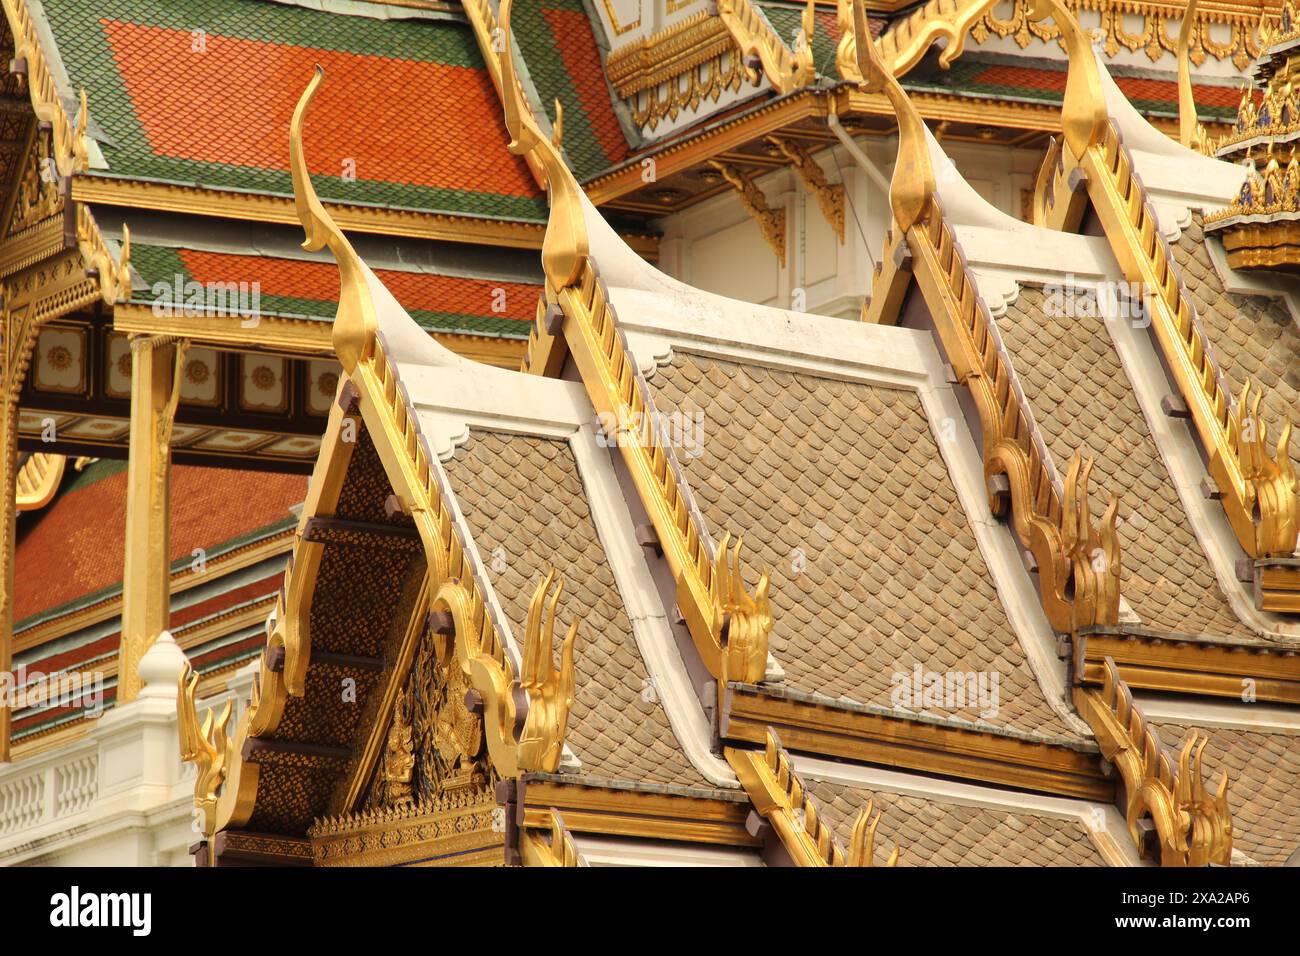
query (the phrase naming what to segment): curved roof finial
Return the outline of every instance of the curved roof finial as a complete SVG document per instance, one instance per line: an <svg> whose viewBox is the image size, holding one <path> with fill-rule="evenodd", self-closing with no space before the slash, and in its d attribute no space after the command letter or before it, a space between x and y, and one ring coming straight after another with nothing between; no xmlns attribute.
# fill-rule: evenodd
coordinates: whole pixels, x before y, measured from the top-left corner
<svg viewBox="0 0 1300 956"><path fill-rule="evenodd" d="M921 218L935 190L935 182L924 122L892 72L885 67L868 28L863 0L852 0L854 36L860 41L855 44L856 65L862 78L861 87L870 92L883 92L889 99L895 111L899 129L898 153L890 188L890 200L895 220L905 233Z"/></svg>
<svg viewBox="0 0 1300 956"><path fill-rule="evenodd" d="M1189 0L1184 15L1178 39L1177 49L1180 141L1183 146L1192 148L1197 138L1197 117L1193 90L1190 78L1190 67L1189 60L1191 36L1194 25L1197 0Z"/></svg>
<svg viewBox="0 0 1300 956"><path fill-rule="evenodd" d="M1070 59L1062 113L1062 123L1065 142L1075 157L1081 157L1090 146L1103 140L1108 121L1108 116L1095 54L1088 36L1061 0L1033 0L1029 13L1030 20L1040 21L1051 15L1061 32Z"/></svg>
<svg viewBox="0 0 1300 956"><path fill-rule="evenodd" d="M512 0L502 0L499 12L499 24L503 46L500 56L502 79L502 97L507 129L512 139L509 147L512 153L523 155L531 152L541 164L548 178L551 211L542 254L543 266L550 286L557 291L577 282L589 248L580 187L553 142L542 134L524 100L513 57L513 41L510 23Z"/></svg>
<svg viewBox="0 0 1300 956"><path fill-rule="evenodd" d="M378 326L374 304L366 277L366 268L346 237L320 202L308 171L303 145L303 129L307 111L324 78L324 69L317 65L313 76L295 108L290 125L290 158L296 210L307 236L301 247L314 253L327 245L339 264L341 285L338 311L333 326L332 338L335 350L346 372L351 373L360 359L371 349Z"/></svg>

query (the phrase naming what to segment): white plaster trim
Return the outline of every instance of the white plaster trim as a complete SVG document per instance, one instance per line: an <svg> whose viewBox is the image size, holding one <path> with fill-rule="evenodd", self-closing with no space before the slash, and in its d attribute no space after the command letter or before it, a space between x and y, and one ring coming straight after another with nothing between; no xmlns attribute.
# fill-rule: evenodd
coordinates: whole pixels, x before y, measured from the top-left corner
<svg viewBox="0 0 1300 956"><path fill-rule="evenodd" d="M928 373L926 350L934 351L926 332L831 318L724 300L722 309L717 302L702 302L621 288L609 290L631 349L644 370L671 356L675 348L727 357L737 361L796 371L813 371L823 376L911 388Z"/></svg>
<svg viewBox="0 0 1300 956"><path fill-rule="evenodd" d="M636 543L635 533L608 452L597 444L594 425L586 424L569 441L582 479L589 491L588 500L592 520L604 549L627 613L640 654L672 730L688 759L708 781L718 787L733 788L740 786L728 763L712 753L713 732L677 648L676 640L658 594L642 548Z"/></svg>
<svg viewBox="0 0 1300 956"><path fill-rule="evenodd" d="M594 422L595 417L585 391L580 383L529 375L474 363L451 368L407 365L401 368L402 380L421 415L422 428L425 414L430 413L457 418L478 417L499 423L508 430L541 429L544 434L560 433L567 435L580 426Z"/></svg>
<svg viewBox="0 0 1300 956"><path fill-rule="evenodd" d="M1177 195L1227 197L1235 195L1245 176L1241 167L1198 153L1155 128L1132 105L1117 85L1107 69L1104 58L1095 52L1102 90L1110 118L1122 134L1123 142L1134 156L1134 163L1146 188ZM1188 192L1193 183L1196 188L1195 192ZM1138 154L1145 154L1140 162Z"/></svg>
<svg viewBox="0 0 1300 956"><path fill-rule="evenodd" d="M1134 699L1148 718L1161 722L1191 723L1201 727L1290 734L1300 734L1300 709L1262 703L1228 702L1224 700L1202 700L1135 694Z"/></svg>
<svg viewBox="0 0 1300 956"><path fill-rule="evenodd" d="M758 850L668 842L596 837L574 833L573 839L580 854L590 866L713 867L761 867L765 865Z"/></svg>
<svg viewBox="0 0 1300 956"><path fill-rule="evenodd" d="M1105 238L1042 230L1023 241L1007 243L1004 233L982 227L958 226L953 230L974 276L980 294L995 317L1004 313L1005 306L1015 301L1021 285L1028 283L1059 284L1064 277L1074 276L1076 280L1090 282L1112 278L1118 274L1118 267Z"/></svg>
<svg viewBox="0 0 1300 956"><path fill-rule="evenodd" d="M946 803L1003 811L1022 813L1079 823L1107 862L1113 866L1147 866L1138 856L1128 832L1127 824L1114 805L1059 797L1009 791L953 781L905 774L875 767L840 763L799 755L790 755L794 768L804 779L816 779L843 786L883 791ZM885 835L890 832L885 818Z"/></svg>

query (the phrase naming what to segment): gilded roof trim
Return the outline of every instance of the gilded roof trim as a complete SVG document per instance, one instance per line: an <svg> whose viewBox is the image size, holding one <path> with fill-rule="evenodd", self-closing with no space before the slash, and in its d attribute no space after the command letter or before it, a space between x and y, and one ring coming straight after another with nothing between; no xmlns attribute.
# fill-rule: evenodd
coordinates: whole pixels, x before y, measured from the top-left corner
<svg viewBox="0 0 1300 956"><path fill-rule="evenodd" d="M574 359L596 413L619 423L618 445L655 530L678 589L679 606L705 666L715 677L758 681L767 671L767 641L771 626L767 575L762 576L752 595L742 580L739 539L731 550L728 535L716 547L696 505L641 370L631 356L604 282L599 277L588 236L587 213L599 219L552 144L541 135L518 95L506 102L506 123L512 137L512 151L537 151L551 180L551 218L543 248L547 309L540 308L523 368L538 374L558 374L560 366L556 345L562 341ZM514 74L508 24L511 0L504 0L500 14L507 46L502 59L505 75ZM625 246L610 253L633 254Z"/></svg>
<svg viewBox="0 0 1300 956"><path fill-rule="evenodd" d="M1200 759L1208 739L1192 732L1185 741L1176 759L1167 751L1137 705L1112 660L1106 659L1101 690L1080 686L1075 691L1076 706L1093 729L1104 756L1114 764L1124 782L1127 799L1125 814L1133 842L1144 855L1146 850L1140 831L1141 820L1150 819L1157 831L1159 860L1162 866L1202 866L1212 863L1230 866L1232 853L1232 817L1227 801L1228 778L1225 770L1213 795L1205 788Z"/></svg>
<svg viewBox="0 0 1300 956"><path fill-rule="evenodd" d="M1113 496L1099 527L1094 525L1087 500L1092 461L1073 456L1062 484L1006 350L935 191L931 156L938 152L912 103L869 45L864 46L868 53L859 57L859 68L889 95L899 114L899 159L890 188L894 219L882 260L896 265L880 273L872 297L899 307L909 274L896 266L910 254L916 259L910 270L920 288L958 379L969 388L982 424L986 475L990 480L990 504L995 514L1010 514L1017 534L1037 559L1040 590L1049 621L1056 630L1070 634L1083 627L1119 622L1120 550L1114 527L1119 503ZM991 481L1001 475L1008 485L1006 498L994 492ZM868 315L880 322L894 319L876 310ZM857 16L861 21L861 0L854 0Z"/></svg>
<svg viewBox="0 0 1300 956"><path fill-rule="evenodd" d="M765 748L762 754L726 747L725 754L758 812L774 829L780 841L798 867L874 867L874 841L881 814L874 813L871 801L860 810L852 828L847 853L821 815L818 803L809 793L773 729L766 730ZM900 850L896 846L885 865L890 868L897 864Z"/></svg>

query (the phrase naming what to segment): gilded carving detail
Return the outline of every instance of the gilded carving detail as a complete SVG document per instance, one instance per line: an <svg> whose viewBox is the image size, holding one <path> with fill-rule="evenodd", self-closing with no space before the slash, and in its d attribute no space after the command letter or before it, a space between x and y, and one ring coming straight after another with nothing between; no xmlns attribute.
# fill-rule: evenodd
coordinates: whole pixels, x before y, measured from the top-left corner
<svg viewBox="0 0 1300 956"><path fill-rule="evenodd" d="M1230 865L1232 853L1233 819L1227 801L1228 777L1225 770L1212 794L1203 780L1202 755L1208 739L1191 730L1174 761L1134 700L1128 687L1120 677L1113 658L1105 658L1102 689L1082 688L1075 693L1078 709L1092 729L1104 757L1113 763L1124 784L1124 809L1130 833L1140 851L1144 850L1139 824L1150 818L1158 837L1158 856L1161 866L1204 866L1210 864Z"/></svg>
<svg viewBox="0 0 1300 956"><path fill-rule="evenodd" d="M518 759L520 771L554 772L559 768L569 713L574 701L574 647L580 620L573 619L561 647L561 662L558 669L553 668L552 655L557 608L563 591L563 580L558 580L549 601L545 601L555 578L553 569L538 585L531 600L526 626L523 669L520 682L529 699L529 707L519 744Z"/></svg>
<svg viewBox="0 0 1300 956"><path fill-rule="evenodd" d="M181 760L195 764L197 771L194 801L195 810L201 820L202 832L209 839L216 831L218 797L227 773L231 747L227 732L233 701L228 699L219 716L209 709L200 723L197 713L195 695L199 678L187 661L178 679L177 712L181 754Z"/></svg>
<svg viewBox="0 0 1300 956"><path fill-rule="evenodd" d="M818 803L807 791L773 728L767 727L764 753L726 748L725 755L754 806L755 811L769 823L797 866L812 867L874 866L874 841L881 814L874 812L873 801L869 801L855 819L847 853L823 817ZM896 846L884 865L888 867L896 866L900 851Z"/></svg>
<svg viewBox="0 0 1300 956"><path fill-rule="evenodd" d="M843 184L829 184L821 167L816 161L808 148L791 139L770 135L769 140L791 163L793 168L805 186L817 199L823 215L836 234L840 242L844 242L845 222L845 190Z"/></svg>
<svg viewBox="0 0 1300 956"><path fill-rule="evenodd" d="M749 173L737 167L718 160L710 160L709 164L735 189L743 206L759 226L764 239L783 268L786 258L786 213L784 209L772 209L765 195Z"/></svg>
<svg viewBox="0 0 1300 956"><path fill-rule="evenodd" d="M1143 50L1151 61L1157 61L1166 53L1177 53L1178 37L1169 32L1171 24L1183 20L1184 13L1173 5L1145 0L1138 0L1120 5L1111 0L1064 0L1071 12L1087 11L1099 13L1104 34L1103 48L1108 57L1115 57L1123 49L1133 52ZM1246 69L1267 44L1268 14L1243 9L1231 10L1218 7L1196 11L1193 15L1194 29L1189 39L1190 61L1200 67L1208 56L1219 60L1230 59L1238 69ZM1010 18L1000 20L991 9L971 27L971 35L977 43L984 43L989 36L1012 37L1022 49L1036 40L1043 42L1062 41L1059 26L1035 21L1030 12L1035 0L1016 0ZM1211 27L1230 26L1229 37L1221 42L1213 39ZM1126 19L1141 17L1140 32L1130 32L1125 25Z"/></svg>

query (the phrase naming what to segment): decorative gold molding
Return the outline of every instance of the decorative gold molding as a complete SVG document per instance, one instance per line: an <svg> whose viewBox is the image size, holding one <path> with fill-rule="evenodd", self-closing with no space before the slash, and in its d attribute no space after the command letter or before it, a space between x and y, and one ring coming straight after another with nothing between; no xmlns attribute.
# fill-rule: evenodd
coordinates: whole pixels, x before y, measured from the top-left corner
<svg viewBox="0 0 1300 956"><path fill-rule="evenodd" d="M971 30L996 4L997 0L929 0L903 18L893 21L875 41L882 61L894 76L899 77L911 70L923 57L937 40L945 40L946 44L939 56L939 65L946 70L964 50L967 36ZM862 79L856 68L846 79ZM855 55L847 54L844 61L856 65ZM856 44L856 32L849 42ZM850 6L844 0L840 0L841 6Z"/></svg>
<svg viewBox="0 0 1300 956"><path fill-rule="evenodd" d="M1066 155L1055 169L1052 189L1059 195L1074 167L1084 170L1087 192L1127 282L1141 284L1159 346L1188 409L1209 461L1209 472L1222 496L1224 509L1239 543L1250 557L1289 556L1295 552L1300 508L1300 483L1293 472L1288 451L1290 424L1283 429L1272 457L1266 449L1267 430L1256 416L1258 397L1252 410L1244 407L1248 392L1243 391L1243 401L1235 402L1174 265L1143 185L1133 172L1132 160L1113 123L1107 120L1102 140L1090 143L1083 152ZM1076 63L1094 63L1090 49L1071 57L1071 76L1076 72ZM1207 226L1221 219L1207 216Z"/></svg>
<svg viewBox="0 0 1300 956"><path fill-rule="evenodd" d="M717 160L710 160L709 164L736 190L743 206L758 225L764 239L777 258L780 266L784 267L786 259L786 211L782 209L771 209L766 198L749 173L727 163Z"/></svg>
<svg viewBox="0 0 1300 956"><path fill-rule="evenodd" d="M568 828L575 832L627 837L746 847L758 846L760 842L745 829L749 803L724 798L733 792L708 796L676 794L621 786L601 786L598 782L531 778L524 789L524 827L549 830L551 809L560 811Z"/></svg>
<svg viewBox="0 0 1300 956"><path fill-rule="evenodd" d="M840 243L845 241L845 187L841 184L829 184L824 172L807 147L791 139L773 135L767 139L789 160L806 189L816 197L823 215L834 231Z"/></svg>
<svg viewBox="0 0 1300 956"><path fill-rule="evenodd" d="M869 801L855 819L847 855L828 824L823 820L818 804L807 792L774 730L769 727L766 733L765 750L761 755L752 751L726 748L724 753L758 813L769 823L797 866L806 867L874 866L874 837L882 814L873 813L873 803ZM891 868L898 863L899 850L896 845L885 865Z"/></svg>
<svg viewBox="0 0 1300 956"><path fill-rule="evenodd" d="M814 78L815 72L811 51L811 0L803 15L804 41L797 52L792 52L761 11L751 0L717 0L718 15L732 37L743 59L757 57L769 82L778 94L785 95L809 84ZM757 82L757 77L751 69L749 73L750 82Z"/></svg>
<svg viewBox="0 0 1300 956"><path fill-rule="evenodd" d="M1169 23L1184 19L1183 5L1166 0L1132 0L1121 4L1111 0L1064 0L1070 11L1086 10L1099 13L1105 37L1103 49L1108 57L1116 57L1122 49L1134 52L1143 49L1151 61L1157 61L1166 53L1176 53L1178 40L1168 32ZM1245 70L1267 45L1261 35L1272 15L1258 7L1232 2L1201 1L1194 17L1195 31L1189 41L1190 61L1199 67L1209 55L1219 60L1230 59L1239 70ZM1011 18L1002 21L991 9L971 27L971 35L977 43L984 43L990 35L1013 38L1022 49L1036 40L1044 42L1060 41L1059 27L1035 21L1030 12L1035 0L1015 0ZM1226 41L1215 41L1211 35L1211 27L1229 25L1231 33ZM1139 17L1142 21L1141 31L1133 34L1126 29L1126 18Z"/></svg>
<svg viewBox="0 0 1300 956"><path fill-rule="evenodd" d="M677 584L678 601L694 642L710 674L753 682L764 678L771 622L765 575L753 597L740 579L738 547L728 556L726 537L720 550L709 537L657 412L644 377L629 353L605 287L590 256L580 189L549 143L518 104L507 103L505 113L513 151L537 150L552 182L551 218L543 248L543 265L547 279L546 302L563 316L561 336L551 334L546 310L540 307L524 368L535 373L545 372L555 339L561 338L572 354L595 410L621 423L617 442ZM503 0L500 17L507 37L502 69L513 72L508 24L511 0Z"/></svg>
<svg viewBox="0 0 1300 956"><path fill-rule="evenodd" d="M1110 628L1074 635L1075 671L1087 683L1101 684L1105 658L1113 658L1128 687L1156 692L1219 697L1241 701L1243 681L1250 679L1256 701L1292 705L1300 704L1300 664L1285 644L1207 644L1189 634L1184 642L1180 635L1129 628Z"/></svg>
<svg viewBox="0 0 1300 956"><path fill-rule="evenodd" d="M875 713L766 693L761 686L730 684L723 699L721 737L728 743L764 744L768 727L775 729L793 750L1000 786L1090 800L1110 800L1115 787L1102 776L1094 755L1048 739L1029 739Z"/></svg>
<svg viewBox="0 0 1300 956"><path fill-rule="evenodd" d="M529 702L525 723L519 739L517 762L521 771L555 772L560 765L570 709L574 701L574 644L581 619L573 619L561 647L561 662L557 671L552 665L552 653L557 607L563 591L563 578L556 579L553 568L539 583L530 602L526 626L523 668L519 683L528 696ZM557 585L548 605L546 599L554 580Z"/></svg>
<svg viewBox="0 0 1300 956"><path fill-rule="evenodd" d="M1163 866L1202 866L1212 863L1230 866L1232 851L1232 815L1227 800L1228 776L1225 770L1212 797L1204 785L1201 757L1209 738L1191 730L1174 761L1132 698L1132 693L1120 677L1112 659L1106 658L1102 689L1076 687L1075 705L1092 730L1104 757L1113 763L1124 783L1124 810L1132 839L1141 854L1147 855L1141 832L1142 820L1149 819L1156 829L1159 862Z"/></svg>
<svg viewBox="0 0 1300 956"><path fill-rule="evenodd" d="M548 812L549 822L549 840L527 828L522 828L519 833L519 848L524 867L580 867L586 865L566 827L559 811L551 808Z"/></svg>
<svg viewBox="0 0 1300 956"><path fill-rule="evenodd" d="M406 805L318 819L309 829L314 865L328 867L351 866L390 866L416 863L433 866L503 865L504 861L504 828L500 818L502 813L491 788L468 788L447 793L428 803Z"/></svg>
<svg viewBox="0 0 1300 956"><path fill-rule="evenodd" d="M683 110L696 110L704 100L717 101L724 91L740 89L748 77L742 58L722 21L707 10L701 11L661 31L620 47L611 53L606 64L607 73L617 95L626 101L637 126L655 130L665 116L674 121Z"/></svg>
<svg viewBox="0 0 1300 956"><path fill-rule="evenodd" d="M50 503L62 480L68 460L64 455L35 453L29 456L18 471L15 483L15 507L19 512L40 510Z"/></svg>

